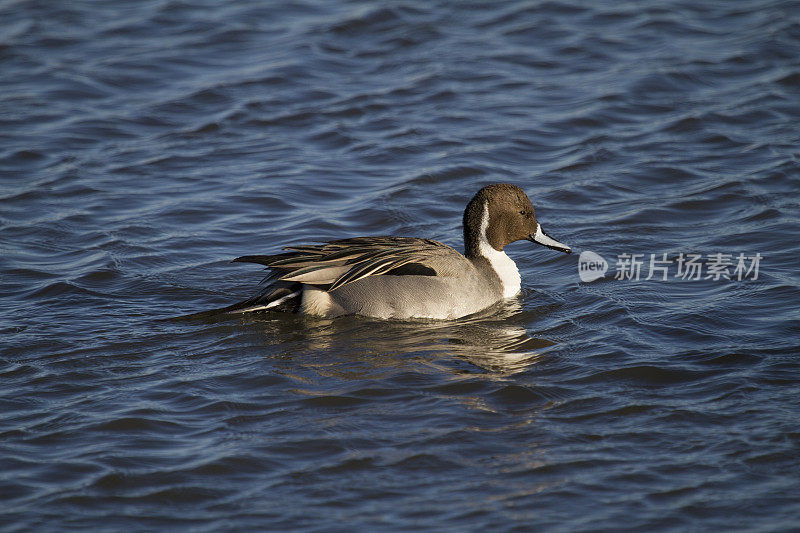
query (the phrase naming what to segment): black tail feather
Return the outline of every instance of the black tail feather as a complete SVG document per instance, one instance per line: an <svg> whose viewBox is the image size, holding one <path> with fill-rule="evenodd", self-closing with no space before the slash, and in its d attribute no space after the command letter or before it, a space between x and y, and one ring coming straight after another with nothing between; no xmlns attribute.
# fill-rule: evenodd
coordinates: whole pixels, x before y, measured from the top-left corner
<svg viewBox="0 0 800 533"><path fill-rule="evenodd" d="M264 288L259 294L240 302L225 307L203 311L183 316L178 318L207 318L221 315L254 312L269 312L273 311L285 313L298 313L302 300L302 284L294 282L278 282Z"/></svg>

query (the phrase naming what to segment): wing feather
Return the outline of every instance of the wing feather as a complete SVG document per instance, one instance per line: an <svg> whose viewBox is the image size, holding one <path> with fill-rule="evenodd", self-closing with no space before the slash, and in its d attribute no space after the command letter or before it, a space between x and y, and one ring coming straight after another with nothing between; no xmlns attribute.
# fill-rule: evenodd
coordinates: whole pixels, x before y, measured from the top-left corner
<svg viewBox="0 0 800 533"><path fill-rule="evenodd" d="M418 275L422 272L431 272L435 275L446 276L452 269L453 261L467 261L464 257L452 248L437 241L425 239L398 237L359 237L332 241L320 244L291 246L286 248L287 252L281 254L244 256L233 260L239 262L251 262L264 265L273 272L270 276L281 280L326 286L331 291L366 277L389 274L398 275L398 268L413 263L422 267L411 270Z"/></svg>

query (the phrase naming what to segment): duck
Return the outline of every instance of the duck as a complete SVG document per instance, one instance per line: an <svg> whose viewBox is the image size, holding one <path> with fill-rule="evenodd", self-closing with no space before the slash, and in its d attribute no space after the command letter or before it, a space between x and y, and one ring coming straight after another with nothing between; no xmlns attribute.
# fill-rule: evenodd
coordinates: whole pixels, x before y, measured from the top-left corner
<svg viewBox="0 0 800 533"><path fill-rule="evenodd" d="M569 254L573 250L546 234L537 219L531 201L521 187L506 183L497 183L482 187L467 204L463 214L464 254L439 241L423 238L387 236L345 238L316 244L288 246L283 253L271 255L249 255L238 257L232 262L261 264L269 271L262 290L249 299L218 310L222 313L282 312L329 318L347 315L358 315L380 319L455 319L474 314L506 299L515 297L521 291L521 277L517 266L503 249L510 243L526 240Z"/></svg>

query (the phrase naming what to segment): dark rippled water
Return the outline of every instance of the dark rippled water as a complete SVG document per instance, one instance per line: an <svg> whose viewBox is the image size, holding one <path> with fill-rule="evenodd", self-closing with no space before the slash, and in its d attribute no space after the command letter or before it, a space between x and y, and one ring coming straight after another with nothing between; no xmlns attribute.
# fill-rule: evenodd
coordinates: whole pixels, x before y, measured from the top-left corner
<svg viewBox="0 0 800 533"><path fill-rule="evenodd" d="M798 258L800 162L800 3L780 1L544 2L185 2L176 0L51 2L0 0L0 261L2 354L0 360L0 530L285 530L612 531L621 529L790 531L800 529L800 280ZM167 320L248 297L263 275L257 267L228 263L236 255L277 252L282 245L358 235L422 235L460 246L460 214L480 185L508 180L527 189L548 232L577 249L595 251L610 263L605 279L582 284L577 259L523 242L508 247L523 274L523 295L484 314L454 322L390 323L350 317L331 321L278 316ZM762 257L757 280L681 279L673 262L666 279L647 278L649 254L700 254L704 268L714 253ZM620 254L644 253L641 279L615 279Z"/></svg>

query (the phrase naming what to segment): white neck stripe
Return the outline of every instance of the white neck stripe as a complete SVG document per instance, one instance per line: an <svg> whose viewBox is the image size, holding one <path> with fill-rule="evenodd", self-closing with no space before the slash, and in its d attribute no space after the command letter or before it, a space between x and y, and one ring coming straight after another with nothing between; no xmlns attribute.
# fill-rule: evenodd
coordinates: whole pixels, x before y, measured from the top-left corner
<svg viewBox="0 0 800 533"><path fill-rule="evenodd" d="M520 291L521 285L521 277L514 261L505 254L505 252L496 250L489 242L487 236L487 231L490 220L488 202L484 204L483 215L480 228L479 253L488 260L491 266L500 279L503 289L503 296L506 298L514 296Z"/></svg>

